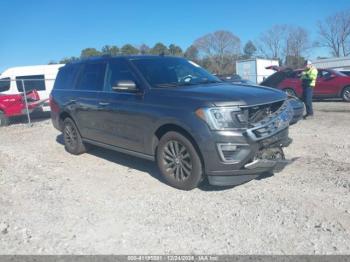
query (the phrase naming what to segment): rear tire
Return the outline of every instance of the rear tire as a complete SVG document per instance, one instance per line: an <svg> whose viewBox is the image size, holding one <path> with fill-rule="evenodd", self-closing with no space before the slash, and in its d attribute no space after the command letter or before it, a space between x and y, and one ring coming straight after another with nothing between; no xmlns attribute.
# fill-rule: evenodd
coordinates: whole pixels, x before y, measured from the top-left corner
<svg viewBox="0 0 350 262"><path fill-rule="evenodd" d="M297 97L297 95L295 91L291 88L287 88L283 90L286 94L292 96Z"/></svg>
<svg viewBox="0 0 350 262"><path fill-rule="evenodd" d="M348 102L350 102L350 86L346 86L343 90L342 93L342 97L343 101Z"/></svg>
<svg viewBox="0 0 350 262"><path fill-rule="evenodd" d="M81 136L77 127L74 122L71 118L66 118L63 123L63 135L65 146L65 150L70 153L76 155L78 155L86 152L87 151L86 147L83 142Z"/></svg>
<svg viewBox="0 0 350 262"><path fill-rule="evenodd" d="M176 132L171 131L162 136L158 145L157 151L156 153L157 163L162 176L169 185L182 190L191 190L197 187L203 179L202 163L198 153L197 152L191 141L181 134Z"/></svg>
<svg viewBox="0 0 350 262"><path fill-rule="evenodd" d="M9 118L3 113L5 112L0 111L0 127L3 126L8 126L9 124Z"/></svg>

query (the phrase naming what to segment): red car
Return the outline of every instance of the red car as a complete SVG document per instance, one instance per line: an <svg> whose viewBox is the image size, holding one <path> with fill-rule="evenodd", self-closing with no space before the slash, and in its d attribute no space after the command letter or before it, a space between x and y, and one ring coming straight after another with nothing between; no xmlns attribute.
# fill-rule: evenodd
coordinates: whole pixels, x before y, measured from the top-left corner
<svg viewBox="0 0 350 262"><path fill-rule="evenodd" d="M341 98L345 101L350 102L350 77L338 71L333 70L329 69L318 69L318 76L314 90L314 98L320 99L321 98ZM270 68L277 71L276 73L270 76L261 83L260 85L277 88L282 90L290 94L298 97L302 97L302 84L300 78L302 69L293 70L286 68Z"/></svg>
<svg viewBox="0 0 350 262"><path fill-rule="evenodd" d="M25 101L23 93L18 94L5 94L7 95L0 94L0 126L5 126L9 124L9 118L11 117L18 116L26 114L26 110ZM47 99L40 100L39 93L35 90L26 92L28 105L28 110L30 113L40 108L43 104L43 103L47 102Z"/></svg>

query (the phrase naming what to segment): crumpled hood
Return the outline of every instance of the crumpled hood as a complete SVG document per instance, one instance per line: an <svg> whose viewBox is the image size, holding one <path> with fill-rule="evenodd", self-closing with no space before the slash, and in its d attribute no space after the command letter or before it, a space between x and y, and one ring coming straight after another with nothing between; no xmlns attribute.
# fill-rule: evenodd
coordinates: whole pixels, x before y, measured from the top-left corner
<svg viewBox="0 0 350 262"><path fill-rule="evenodd" d="M163 95L181 97L201 100L202 101L209 102L217 106L222 106L237 105L246 106L270 103L277 101L285 100L287 97L285 93L279 90L255 85L238 85L226 83L219 83L217 84L197 85L173 88L159 89L157 90Z"/></svg>

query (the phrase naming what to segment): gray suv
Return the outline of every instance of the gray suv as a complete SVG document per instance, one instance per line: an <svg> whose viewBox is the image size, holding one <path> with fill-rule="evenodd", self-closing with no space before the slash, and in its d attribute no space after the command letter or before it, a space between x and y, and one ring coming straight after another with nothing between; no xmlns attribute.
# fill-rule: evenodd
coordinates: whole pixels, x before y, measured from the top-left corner
<svg viewBox="0 0 350 262"><path fill-rule="evenodd" d="M57 129L62 131L66 150L73 154L80 154L87 151L90 145L100 146L138 157L156 161L162 176L167 183L179 189L188 190L196 188L206 177L210 184L222 186L237 185L255 178L265 172L272 172L284 163L283 147L287 146L292 142L288 135L288 128L291 122L296 122L303 109L296 115L291 101L283 91L259 86L244 86L223 82L193 62L182 58L162 56L124 56L92 58L67 64L60 69L50 98L52 122Z"/></svg>

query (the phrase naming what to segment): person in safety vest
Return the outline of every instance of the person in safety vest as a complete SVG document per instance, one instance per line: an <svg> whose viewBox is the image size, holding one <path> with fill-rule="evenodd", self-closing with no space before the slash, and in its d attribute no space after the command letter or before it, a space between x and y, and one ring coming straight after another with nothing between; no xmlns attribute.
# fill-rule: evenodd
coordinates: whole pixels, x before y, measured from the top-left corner
<svg viewBox="0 0 350 262"><path fill-rule="evenodd" d="M303 119L305 119L309 117L313 117L313 109L312 104L313 90L316 84L317 74L318 76L318 70L312 65L311 61L305 61L305 68L302 72L301 76L303 92L303 101L305 105L306 109L306 114Z"/></svg>

